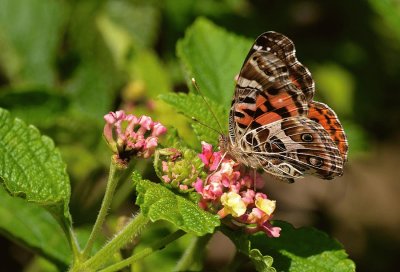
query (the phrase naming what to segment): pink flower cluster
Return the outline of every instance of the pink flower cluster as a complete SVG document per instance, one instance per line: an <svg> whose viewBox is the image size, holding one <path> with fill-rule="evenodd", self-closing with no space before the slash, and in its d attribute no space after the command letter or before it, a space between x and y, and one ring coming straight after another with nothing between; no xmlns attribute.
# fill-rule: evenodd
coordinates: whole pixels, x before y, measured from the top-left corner
<svg viewBox="0 0 400 272"><path fill-rule="evenodd" d="M241 171L238 163L231 159L226 157L222 157L221 152L213 152L210 144L202 142L202 152L199 156L203 163L208 176L205 180L199 179L192 185L201 196L201 200L199 204L203 209L217 212L220 217L224 218L231 214L232 220L228 222L233 226L244 226L247 233L254 233L259 231L263 231L270 237L279 237L281 228L272 226L269 222L275 209L275 201L268 199L264 193L256 192L254 188L262 187L262 181L259 175L255 177Z"/></svg>
<svg viewBox="0 0 400 272"><path fill-rule="evenodd" d="M105 115L104 118L106 122L103 133L108 144L116 155L116 158L120 163L127 164L133 156L148 158L153 154L158 144L158 137L166 132L166 128L161 123L152 121L151 117L145 116L137 117L131 114L126 114L121 110L116 112L111 112Z"/></svg>

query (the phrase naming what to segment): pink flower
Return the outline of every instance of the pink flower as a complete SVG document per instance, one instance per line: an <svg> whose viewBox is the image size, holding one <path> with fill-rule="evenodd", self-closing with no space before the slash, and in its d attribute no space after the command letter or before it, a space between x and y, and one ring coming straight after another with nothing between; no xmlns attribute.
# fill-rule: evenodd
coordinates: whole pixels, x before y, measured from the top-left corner
<svg viewBox="0 0 400 272"><path fill-rule="evenodd" d="M247 205L254 203L255 192L253 190L247 189L246 191L242 191L241 194L243 200L246 204Z"/></svg>
<svg viewBox="0 0 400 272"><path fill-rule="evenodd" d="M231 220L232 225L240 225L244 226L246 232L252 233L262 231L267 235L271 237L279 237L280 233L280 228L272 226L269 222L275 209L276 203L275 201L268 199L267 195L255 191L254 187L258 188L262 187L263 182L260 176L256 172L250 175L242 170L239 164L227 156L222 157L221 152L213 152L210 144L202 142L202 153L198 155L204 165L204 169L208 175L204 180L199 178L191 185L201 196L199 206L206 210L217 211L218 215L225 220Z"/></svg>
<svg viewBox="0 0 400 272"><path fill-rule="evenodd" d="M157 137L161 135L165 134L166 130L166 129L161 123L157 122L155 122L153 128L152 136Z"/></svg>
<svg viewBox="0 0 400 272"><path fill-rule="evenodd" d="M218 166L218 165L221 160L221 152L213 152L212 149L212 145L208 144L209 143L202 142L202 153L198 155L206 167L209 167L210 171L214 171Z"/></svg>
<svg viewBox="0 0 400 272"><path fill-rule="evenodd" d="M153 121L152 121L151 117L145 116L141 116L139 119L138 123L142 126L141 127L140 129L144 132L143 133L151 129L154 125Z"/></svg>
<svg viewBox="0 0 400 272"><path fill-rule="evenodd" d="M265 221L263 225L260 228L260 230L264 232L270 237L279 237L280 235L281 228L279 227L275 227L271 225L268 221Z"/></svg>
<svg viewBox="0 0 400 272"><path fill-rule="evenodd" d="M158 144L158 136L160 136L166 132L166 128L161 124L157 122L153 122L151 118L147 116L142 116L138 118L131 114L128 115L122 110L115 112L110 112L104 116L105 123L103 134L109 146L115 154L115 159L123 166L127 166L130 160L133 156L147 158L153 154Z"/></svg>

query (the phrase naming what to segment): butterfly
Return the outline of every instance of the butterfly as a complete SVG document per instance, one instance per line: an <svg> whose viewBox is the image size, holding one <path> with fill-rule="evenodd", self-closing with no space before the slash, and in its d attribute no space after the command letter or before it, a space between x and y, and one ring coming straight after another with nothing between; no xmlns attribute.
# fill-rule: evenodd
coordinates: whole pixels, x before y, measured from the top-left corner
<svg viewBox="0 0 400 272"><path fill-rule="evenodd" d="M313 100L315 85L309 70L296 59L294 43L287 37L279 33L271 31L259 36L251 48L244 62L237 80L229 116L229 135L220 136L220 148L239 162L254 169L261 169L277 178L292 183L294 179L303 177L307 175L313 175L323 179L330 179L343 174L343 165L347 161L348 143L344 130L335 112L325 104Z"/></svg>

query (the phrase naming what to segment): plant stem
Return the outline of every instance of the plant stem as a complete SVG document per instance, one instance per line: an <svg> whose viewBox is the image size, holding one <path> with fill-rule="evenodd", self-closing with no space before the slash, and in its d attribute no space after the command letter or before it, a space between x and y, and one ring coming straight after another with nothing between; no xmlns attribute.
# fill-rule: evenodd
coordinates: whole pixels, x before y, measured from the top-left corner
<svg viewBox="0 0 400 272"><path fill-rule="evenodd" d="M81 254L78 242L76 238L75 234L72 229L71 227L69 230L69 234L68 238L72 251L73 254L73 258L74 262L79 262L81 258Z"/></svg>
<svg viewBox="0 0 400 272"><path fill-rule="evenodd" d="M122 248L131 241L133 237L137 235L144 227L149 221L149 219L140 213L129 223L107 244L101 249L92 257L83 263L80 267L81 271L96 271L100 267L106 263L114 254L116 252Z"/></svg>
<svg viewBox="0 0 400 272"><path fill-rule="evenodd" d="M111 211L113 211L117 210L133 191L133 186L132 182L127 182L127 180L131 181L131 177L134 170L140 172L138 173L143 173L147 162L142 160L137 160L133 162L131 162L128 166L128 167L121 176L120 178L120 182L123 182L122 183L115 192L113 202L110 207Z"/></svg>
<svg viewBox="0 0 400 272"><path fill-rule="evenodd" d="M110 164L110 170L108 178L107 185L104 197L101 206L100 210L93 228L87 243L82 253L83 259L86 259L90 254L94 243L101 230L103 224L112 200L116 186L117 186L120 175L123 173L123 169L118 168L116 164L112 160Z"/></svg>
<svg viewBox="0 0 400 272"><path fill-rule="evenodd" d="M56 220L58 221L66 236L73 255L73 262L75 263L80 261L81 257L80 247L72 228L71 223L70 217L66 218L66 217L59 218L57 215Z"/></svg>
<svg viewBox="0 0 400 272"><path fill-rule="evenodd" d="M134 263L135 262L157 251L162 249L167 245L179 238L185 234L186 234L183 230L178 230L150 246L150 247L146 248L126 259L122 261L108 267L102 270L99 271L102 272L111 272L118 271L123 268Z"/></svg>
<svg viewBox="0 0 400 272"><path fill-rule="evenodd" d="M189 246L185 251L181 258L177 264L174 269L174 271L187 271L192 270L193 266L194 265L201 265L203 260L204 255L206 246L212 236L212 234L207 234L207 235L200 237L195 237ZM195 270L198 270L199 267L196 267Z"/></svg>

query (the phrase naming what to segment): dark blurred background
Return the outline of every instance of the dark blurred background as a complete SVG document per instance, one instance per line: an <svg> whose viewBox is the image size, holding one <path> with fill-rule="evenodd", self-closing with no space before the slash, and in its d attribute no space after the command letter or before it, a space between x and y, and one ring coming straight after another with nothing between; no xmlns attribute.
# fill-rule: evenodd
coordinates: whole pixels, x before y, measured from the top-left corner
<svg viewBox="0 0 400 272"><path fill-rule="evenodd" d="M161 102L155 99L158 94L169 91L187 91L182 71L175 54L175 44L197 17L203 16L229 31L253 39L263 32L273 30L285 34L295 42L298 57L311 71L316 82L316 99L327 103L338 113L348 135L350 146L349 160L343 177L327 182L309 178L291 185L270 181L267 186L270 196L279 202L275 219L285 220L297 226L314 226L325 231L340 241L357 265L357 271L398 271L400 251L400 180L398 172L400 165L400 89L400 1L388 0L271 1L265 0L163 0L108 0L65 1L57 0L0 0L0 106L35 126L54 139L67 163L73 190L71 209L77 228L93 222L104 188L109 156L101 139L102 116L109 111L122 108L148 114L168 125L175 114ZM2 267L8 267L10 271L39 271L36 264L41 262L28 250L4 237L0 237L0 252ZM129 191L121 188L114 209L123 208L129 197ZM189 137L191 132L186 119L173 118L173 122ZM146 170L146 164L138 166Z"/></svg>

